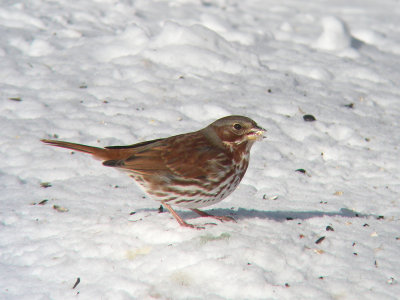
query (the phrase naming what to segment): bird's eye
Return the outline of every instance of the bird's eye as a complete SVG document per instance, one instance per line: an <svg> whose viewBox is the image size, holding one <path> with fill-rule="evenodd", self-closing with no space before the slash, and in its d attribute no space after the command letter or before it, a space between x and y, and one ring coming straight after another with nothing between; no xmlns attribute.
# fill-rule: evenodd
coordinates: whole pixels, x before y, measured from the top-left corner
<svg viewBox="0 0 400 300"><path fill-rule="evenodd" d="M243 129L241 128L243 127L239 124L237 123L232 126L237 130Z"/></svg>

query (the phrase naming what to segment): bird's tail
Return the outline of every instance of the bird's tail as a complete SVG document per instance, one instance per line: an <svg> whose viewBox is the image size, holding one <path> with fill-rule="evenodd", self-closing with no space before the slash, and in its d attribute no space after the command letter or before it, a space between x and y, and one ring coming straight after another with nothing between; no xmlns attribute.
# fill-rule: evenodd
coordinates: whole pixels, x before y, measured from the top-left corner
<svg viewBox="0 0 400 300"><path fill-rule="evenodd" d="M70 149L86 153L91 154L96 158L106 160L104 159L108 159L109 154L107 150L107 149L90 146L79 144L62 141L44 139L40 140L44 143L54 146Z"/></svg>

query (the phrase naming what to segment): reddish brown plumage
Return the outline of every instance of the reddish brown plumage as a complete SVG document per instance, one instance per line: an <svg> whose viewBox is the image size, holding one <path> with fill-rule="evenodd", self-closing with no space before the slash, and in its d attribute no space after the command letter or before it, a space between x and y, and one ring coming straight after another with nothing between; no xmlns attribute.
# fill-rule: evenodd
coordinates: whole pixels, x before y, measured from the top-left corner
<svg viewBox="0 0 400 300"><path fill-rule="evenodd" d="M172 208L171 205L186 207L203 216L212 216L198 210L197 208L211 205L220 201L229 195L237 186L246 172L248 164L250 149L253 144L265 131L249 118L240 116L230 116L218 120L201 130L167 138L154 140L127 146L115 146L100 148L60 141L50 140L42 140L42 142L55 146L71 149L91 154L96 158L102 160L105 166L114 167L127 171L143 189L155 199L160 201L166 206L181 225L193 227L182 220ZM227 217L215 217L221 220L227 220Z"/></svg>

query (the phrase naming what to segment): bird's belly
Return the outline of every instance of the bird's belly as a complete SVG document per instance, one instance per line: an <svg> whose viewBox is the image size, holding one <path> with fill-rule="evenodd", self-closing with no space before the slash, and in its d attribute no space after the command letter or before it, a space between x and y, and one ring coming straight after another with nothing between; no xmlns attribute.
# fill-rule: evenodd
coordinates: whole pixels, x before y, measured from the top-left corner
<svg viewBox="0 0 400 300"><path fill-rule="evenodd" d="M202 188L196 185L194 185L179 187L175 186L173 190L163 190L158 193L158 197L154 191L148 191L149 194L153 194L153 199L160 201L164 201L168 204L186 208L199 208L209 206L217 203L221 201L232 193L240 183L241 177L239 174L235 174L227 178L222 182L210 190Z"/></svg>

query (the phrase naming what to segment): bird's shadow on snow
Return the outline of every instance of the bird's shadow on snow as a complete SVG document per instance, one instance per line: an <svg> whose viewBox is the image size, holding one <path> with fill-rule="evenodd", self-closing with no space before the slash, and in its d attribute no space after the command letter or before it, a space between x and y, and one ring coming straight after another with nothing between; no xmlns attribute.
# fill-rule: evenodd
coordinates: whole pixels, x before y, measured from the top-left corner
<svg viewBox="0 0 400 300"><path fill-rule="evenodd" d="M269 219L281 222L289 220L303 220L320 217L329 216L335 216L351 218L358 217L367 217L370 215L359 213L349 209L343 208L338 211L331 212L323 211L269 211L251 210L240 208L233 213L233 217L238 220L245 219L257 218L264 219ZM232 211L225 209L216 209L215 212L216 215L223 214L232 214Z"/></svg>
<svg viewBox="0 0 400 300"><path fill-rule="evenodd" d="M346 208L342 208L338 211L329 212L325 211L270 211L252 210L241 208L237 210L225 209L216 209L206 210L207 213L217 216L230 216L237 220L251 219L254 218L276 220L274 221L282 222L290 220L303 220L327 216L335 217L358 218L376 217L375 215L367 214L363 214ZM178 210L180 216L185 219L190 219L194 218L199 217L196 213L190 211L186 211Z"/></svg>

